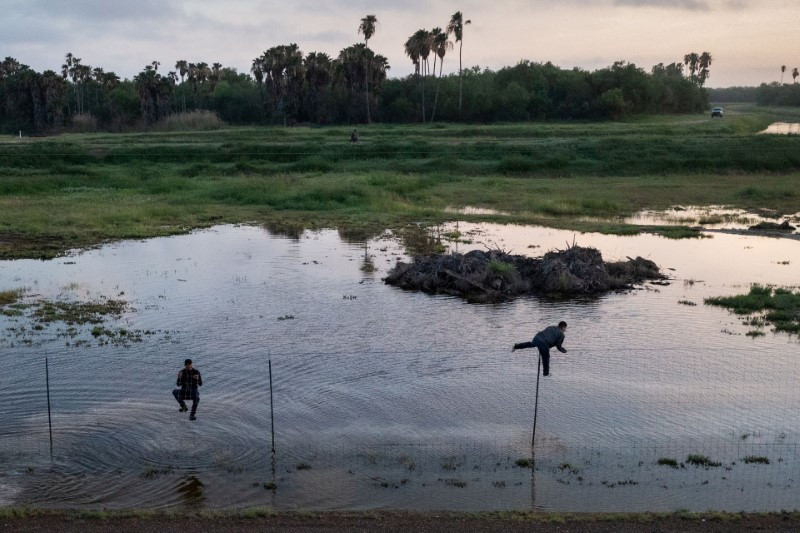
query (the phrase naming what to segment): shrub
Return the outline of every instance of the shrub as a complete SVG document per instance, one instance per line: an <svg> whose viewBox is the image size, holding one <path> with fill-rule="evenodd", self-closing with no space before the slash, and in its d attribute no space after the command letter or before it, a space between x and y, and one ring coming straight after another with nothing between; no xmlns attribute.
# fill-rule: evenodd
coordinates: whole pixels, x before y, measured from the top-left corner
<svg viewBox="0 0 800 533"><path fill-rule="evenodd" d="M205 110L196 110L173 114L159 121L155 126L156 131L200 131L220 129L225 125L217 113Z"/></svg>
<svg viewBox="0 0 800 533"><path fill-rule="evenodd" d="M99 123L96 117L88 113L75 114L72 119L72 131L75 133L93 133L99 131Z"/></svg>

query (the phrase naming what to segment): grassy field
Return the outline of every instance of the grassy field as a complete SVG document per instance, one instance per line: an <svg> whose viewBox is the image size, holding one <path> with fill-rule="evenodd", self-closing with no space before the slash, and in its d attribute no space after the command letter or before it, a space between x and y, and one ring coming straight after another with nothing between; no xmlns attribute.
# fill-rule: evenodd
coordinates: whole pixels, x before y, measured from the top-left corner
<svg viewBox="0 0 800 533"><path fill-rule="evenodd" d="M725 119L710 119L709 115L636 118L618 122L587 122L486 125L359 126L360 142L349 143L351 127L299 128L234 128L203 132L171 132L136 134L79 134L37 139L0 138L0 257L51 257L69 249L117 239L166 235L223 222L263 223L274 228L341 227L366 234L412 221L437 222L455 217L446 209L473 206L500 210L508 215L456 215L461 219L488 219L626 234L642 230L614 220L644 208L660 209L675 205L728 205L796 213L800 204L800 138L755 134L779 116L791 116L791 111L727 106ZM673 237L693 234L672 228L647 228Z"/></svg>

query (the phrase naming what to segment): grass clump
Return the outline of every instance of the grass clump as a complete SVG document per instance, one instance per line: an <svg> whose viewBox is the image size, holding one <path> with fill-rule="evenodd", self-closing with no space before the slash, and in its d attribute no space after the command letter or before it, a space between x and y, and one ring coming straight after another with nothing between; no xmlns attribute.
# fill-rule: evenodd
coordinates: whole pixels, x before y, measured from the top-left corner
<svg viewBox="0 0 800 533"><path fill-rule="evenodd" d="M753 284L748 294L725 297L714 297L705 299L706 304L728 308L736 314L745 315L760 313L764 313L763 322L773 324L776 331L782 331L792 333L800 333L800 291L794 293L793 290ZM755 325L761 323L761 318L758 317L748 322ZM756 336L761 332L751 331L747 335Z"/></svg>
<svg viewBox="0 0 800 533"><path fill-rule="evenodd" d="M311 469L311 465L307 463L304 462L300 462L300 463L296 465L296 470L300 471L305 470L307 470Z"/></svg>
<svg viewBox="0 0 800 533"><path fill-rule="evenodd" d="M0 306L5 306L14 304L21 298L24 293L24 289L17 289L15 290L10 290L0 291Z"/></svg>
<svg viewBox="0 0 800 533"><path fill-rule="evenodd" d="M699 454L690 454L687 458L686 463L696 466L711 467L716 467L721 466L721 462L717 462L711 461L709 457Z"/></svg>
<svg viewBox="0 0 800 533"><path fill-rule="evenodd" d="M516 466L517 466L521 468L533 468L534 464L532 460L528 458L520 458L515 461Z"/></svg>
<svg viewBox="0 0 800 533"><path fill-rule="evenodd" d="M758 456L750 455L752 456L747 456L742 459L743 462L747 464L770 464L770 460L764 456Z"/></svg>
<svg viewBox="0 0 800 533"><path fill-rule="evenodd" d="M673 468L678 468L678 464L677 460L670 458L660 458L657 462L658 465L669 466Z"/></svg>
<svg viewBox="0 0 800 533"><path fill-rule="evenodd" d="M493 259L488 262L488 269L494 273L500 275L510 275L516 272L516 268L514 264L499 260Z"/></svg>

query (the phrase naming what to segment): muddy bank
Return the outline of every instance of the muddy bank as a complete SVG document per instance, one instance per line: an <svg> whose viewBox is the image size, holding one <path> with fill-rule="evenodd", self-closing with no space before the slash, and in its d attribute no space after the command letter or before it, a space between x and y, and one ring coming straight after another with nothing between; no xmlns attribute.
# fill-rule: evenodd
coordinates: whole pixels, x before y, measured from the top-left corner
<svg viewBox="0 0 800 533"><path fill-rule="evenodd" d="M655 263L640 257L619 262L605 262L596 248L573 246L564 250L550 251L540 258L509 254L501 250L473 251L463 254L448 254L416 256L411 263L398 262L383 281L406 290L418 290L433 294L446 294L461 297L471 302L500 302L524 295L559 297L595 296L612 291L626 290L643 281L665 278Z"/></svg>
<svg viewBox="0 0 800 533"><path fill-rule="evenodd" d="M311 532L328 531L342 532L357 531L412 531L447 532L455 530L475 531L520 532L536 531L547 532L575 531L580 532L645 532L660 531L705 532L796 531L800 524L800 515L795 512L771 513L722 513L718 512L692 513L685 512L667 513L593 514L516 511L489 513L420 512L385 510L357 512L309 512L281 513L266 509L251 509L234 512L219 512L200 510L180 513L137 511L30 511L10 509L4 513L0 526L1 531L58 531L83 533L112 531L125 532L151 532L201 530L210 532L271 531Z"/></svg>

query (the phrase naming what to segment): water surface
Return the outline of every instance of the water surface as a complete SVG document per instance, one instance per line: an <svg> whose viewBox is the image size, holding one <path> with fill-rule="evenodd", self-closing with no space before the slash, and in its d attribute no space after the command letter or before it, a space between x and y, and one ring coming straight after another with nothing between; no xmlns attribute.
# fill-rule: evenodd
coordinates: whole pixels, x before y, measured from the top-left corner
<svg viewBox="0 0 800 533"><path fill-rule="evenodd" d="M287 238L257 227L223 226L182 236L120 243L50 261L0 261L0 290L27 287L29 298L126 298L134 308L111 325L159 332L134 344L101 346L86 327L73 339L60 338L55 324L37 332L24 317L0 317L0 363L4 370L0 385L0 504L82 507L213 507L342 508L628 510L721 509L772 510L797 508L800 430L797 337L765 331L764 337L746 337L753 327L722 309L703 306L704 297L746 292L751 283L799 285L800 241L716 233L711 239L674 241L651 235L628 237L583 234L537 227L461 223L442 228L438 234L461 237L446 244L457 251L489 247L536 256L574 243L599 248L607 260L643 255L669 270L671 283L579 302L526 298L500 305L471 305L455 298L400 291L380 281L398 259L408 259L402 242L388 233L365 242L351 242L332 229ZM529 457L537 370L533 351L510 353L511 345L560 320L568 321L567 354L553 354L552 375L540 382L534 471L516 466L517 459ZM171 397L176 373L188 355L204 375L198 421L190 422ZM672 469L655 463L666 456L684 462L688 454L704 454L721 467ZM49 359L54 455L50 461L44 358ZM272 360L276 454L271 454L268 360ZM744 464L748 455L768 456L770 465Z"/></svg>

